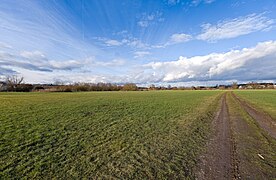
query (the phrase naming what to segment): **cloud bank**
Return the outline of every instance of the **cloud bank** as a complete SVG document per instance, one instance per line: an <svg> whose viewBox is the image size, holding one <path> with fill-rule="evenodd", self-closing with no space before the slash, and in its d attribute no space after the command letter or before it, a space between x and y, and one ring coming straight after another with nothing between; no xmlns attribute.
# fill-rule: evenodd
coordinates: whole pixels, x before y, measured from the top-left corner
<svg viewBox="0 0 276 180"><path fill-rule="evenodd" d="M201 81L213 81L236 80L240 81L261 80L276 80L276 41L268 41L257 44L255 47L249 48L244 48L240 50L234 50L224 53L214 53L203 56L196 56L189 58L180 56L177 61L157 62L152 62L144 65L145 70L137 76L136 80L141 83L150 82L178 82Z"/></svg>
<svg viewBox="0 0 276 180"><path fill-rule="evenodd" d="M45 82L44 80L52 81L58 76L68 82L104 82L121 83L132 82L141 84L154 83L202 82L211 81L229 81L233 80L240 81L265 80L276 81L276 41L269 41L260 43L255 46L250 48L245 48L238 50L233 50L223 53L216 53L208 54L203 56L185 57L180 56L178 60L174 61L158 62L153 62L137 66L131 68L124 74L115 75L101 74L93 74L93 68L97 67L110 68L114 71L116 66L120 67L124 65L125 61L121 59L116 59L106 62L98 61L94 58L90 58L83 60L74 60L60 61L50 60L42 53L38 51L30 52L26 51L16 54L0 52L0 69L1 75L18 73L30 78L27 81L33 82L31 78L39 77L41 82ZM82 69L86 67L86 71L73 72L74 69ZM149 54L145 52L139 52L136 56Z"/></svg>
<svg viewBox="0 0 276 180"><path fill-rule="evenodd" d="M107 62L96 61L96 60L92 58L80 61L78 60L59 61L49 60L45 55L38 51L30 52L24 51L18 55L0 52L0 65L1 75L12 73L16 72L17 67L21 69L21 71L16 73L22 73L22 69L34 73L43 72L47 77L47 74L54 78L53 72L58 72L59 76L64 78L68 82L88 81L89 82L108 82L119 83L132 82L144 84L149 83L162 83L200 81L224 81L235 80L240 81L263 80L276 80L276 41L268 41L257 44L255 47L248 48L244 48L240 50L233 50L223 53L216 53L208 54L203 56L185 57L180 56L178 60L174 61L160 62L153 62L132 68L127 74L115 75L91 75L91 70L86 73L80 72L71 72L73 69L80 69L84 67L112 67L124 65L124 60L117 59ZM70 71L70 76L63 75Z"/></svg>

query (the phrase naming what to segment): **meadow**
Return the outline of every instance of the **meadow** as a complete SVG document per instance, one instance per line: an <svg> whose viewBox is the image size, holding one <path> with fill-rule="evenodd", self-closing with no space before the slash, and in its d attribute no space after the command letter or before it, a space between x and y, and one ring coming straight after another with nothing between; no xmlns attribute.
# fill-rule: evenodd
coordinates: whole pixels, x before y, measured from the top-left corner
<svg viewBox="0 0 276 180"><path fill-rule="evenodd" d="M240 91L235 91L235 95L236 94L246 100L250 103L255 107L260 110L265 112L271 116L275 121L276 117L276 91L274 90L245 90L247 91L242 90Z"/></svg>
<svg viewBox="0 0 276 180"><path fill-rule="evenodd" d="M223 92L219 91L150 91L146 92L93 92L71 93L0 93L0 179L15 178L57 178L68 179L85 177L110 178L134 178L138 179L149 178L194 178L197 161L200 154L203 150L211 131L210 125L217 108L218 102Z"/></svg>

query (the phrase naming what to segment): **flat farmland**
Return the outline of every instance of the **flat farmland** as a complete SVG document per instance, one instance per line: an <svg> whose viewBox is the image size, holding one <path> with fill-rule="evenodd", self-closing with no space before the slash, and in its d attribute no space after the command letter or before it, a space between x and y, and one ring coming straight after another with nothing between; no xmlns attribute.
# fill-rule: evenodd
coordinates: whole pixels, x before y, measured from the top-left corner
<svg viewBox="0 0 276 180"><path fill-rule="evenodd" d="M276 91L274 90L248 90L244 91L236 91L234 92L242 98L246 100L250 103L255 107L267 113L271 116L272 116L275 121L276 117Z"/></svg>
<svg viewBox="0 0 276 180"><path fill-rule="evenodd" d="M268 90L270 91L256 90L252 91L242 90L243 91L236 90L234 91L225 91L221 99L217 115L214 118L212 125L212 134L209 138L205 152L202 154L199 162L200 168L197 175L198 179L276 179L276 125L274 115L276 95L276 91Z"/></svg>
<svg viewBox="0 0 276 180"><path fill-rule="evenodd" d="M235 176L244 179L276 179L276 126L273 105L275 108L276 91L270 90L243 90L239 91L228 92L226 99L228 104L229 118L229 123L231 128L232 148L232 158L233 156L232 164L234 164Z"/></svg>
<svg viewBox="0 0 276 180"><path fill-rule="evenodd" d="M203 152L206 143L211 132L211 124L223 91L149 91L147 92L99 92L77 93L0 93L0 179L15 178L59 178L68 179L85 177L142 179L165 178L195 178L195 169L199 155Z"/></svg>

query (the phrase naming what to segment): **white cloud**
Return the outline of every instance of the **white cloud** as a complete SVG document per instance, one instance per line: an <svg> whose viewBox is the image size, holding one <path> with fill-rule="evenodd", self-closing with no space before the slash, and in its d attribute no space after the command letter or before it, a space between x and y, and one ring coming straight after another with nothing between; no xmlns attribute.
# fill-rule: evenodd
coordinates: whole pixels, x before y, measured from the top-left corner
<svg viewBox="0 0 276 180"><path fill-rule="evenodd" d="M125 60L123 59L114 59L110 61L99 61L93 60L92 63L93 66L99 66L108 67L108 66L112 67L117 66L121 66L125 64Z"/></svg>
<svg viewBox="0 0 276 180"><path fill-rule="evenodd" d="M249 15L229 20L225 20L216 24L217 25L207 24L203 24L202 27L202 33L197 36L197 39L209 41L214 41L224 39L234 38L243 35L259 31L268 29L271 25L275 23L275 21L266 17L262 14L251 14Z"/></svg>
<svg viewBox="0 0 276 180"><path fill-rule="evenodd" d="M1 67L0 65L0 80L6 76L3 75L16 74L16 71L13 70L8 67Z"/></svg>
<svg viewBox="0 0 276 180"><path fill-rule="evenodd" d="M119 46L126 45L136 49L144 49L163 48L167 46L175 44L182 43L195 39L208 41L212 42L223 39L235 38L236 37L254 32L261 31L268 31L276 27L275 24L275 20L265 17L263 12L262 14L252 14L245 16L219 22L215 25L207 23L202 25L202 32L194 37L191 35L183 33L178 33L172 34L167 42L162 45L152 45L145 43L138 39L133 37L126 37L121 40L115 40L103 38L97 38L100 40L104 41L106 45L111 46ZM157 14L144 14L142 20L137 23L142 27L147 27L153 19L161 15ZM212 3L212 0L207 1L207 0L203 3Z"/></svg>
<svg viewBox="0 0 276 180"><path fill-rule="evenodd" d="M187 42L193 39L192 35L187 34L183 33L174 33L176 34L172 34L169 38L169 40L165 43L161 45L160 44L158 45L150 45L149 47L154 49L154 48L158 49L160 48L164 48L171 45Z"/></svg>
<svg viewBox="0 0 276 180"><path fill-rule="evenodd" d="M180 57L177 61L159 62L154 62L144 65L145 70L143 72L143 77L139 77L139 79L147 79L147 81L156 82L175 82L200 81L229 80L233 79L242 80L258 80L256 79L265 80L269 79L272 80L276 80L276 41L270 41L266 42L260 43L258 45L252 48L246 48L239 50L233 50L226 53L214 53L203 56L197 56L189 58L184 57Z"/></svg>
<svg viewBox="0 0 276 180"><path fill-rule="evenodd" d="M42 52L38 51L31 51L33 52L27 51L22 51L20 54L21 56L25 58L38 59L45 59L46 58L44 54Z"/></svg>
<svg viewBox="0 0 276 180"><path fill-rule="evenodd" d="M149 44L145 43L138 39L133 37L126 37L122 39L118 40L110 39L103 37L95 37L94 39L98 40L104 43L104 45L111 46L128 46L135 49L149 49L152 47Z"/></svg>
<svg viewBox="0 0 276 180"><path fill-rule="evenodd" d="M145 28L149 26L150 25L155 23L164 21L164 18L162 18L162 13L158 11L155 12L150 14L144 13L143 13L139 19L139 22L138 20L137 25L143 28Z"/></svg>
<svg viewBox="0 0 276 180"><path fill-rule="evenodd" d="M0 48L3 49L12 49L12 46L6 43L0 42Z"/></svg>
<svg viewBox="0 0 276 180"><path fill-rule="evenodd" d="M136 39L132 39L128 41L127 40L127 45L133 47L133 48L144 49L149 49L150 48L148 44L144 43L140 40Z"/></svg>
<svg viewBox="0 0 276 180"><path fill-rule="evenodd" d="M150 55L151 53L147 51L138 51L133 54L135 55L134 58L139 58L143 57L147 55Z"/></svg>
<svg viewBox="0 0 276 180"><path fill-rule="evenodd" d="M138 21L137 24L141 27L148 27L149 23L149 21L145 20L141 21Z"/></svg>
<svg viewBox="0 0 276 180"><path fill-rule="evenodd" d="M276 81L276 41L269 41L260 43L253 47L249 48L245 48L238 50L233 50L223 53L213 53L202 56L186 57L179 57L177 61L157 62L153 62L139 66L133 67L129 69L128 73L114 75L114 67L120 67L125 64L125 59L114 59L110 61L99 61L92 57L84 60L71 60L63 61L49 60L41 51L34 51L32 52L24 51L19 54L0 52L0 75L19 73L26 77L26 82L53 82L57 77L67 82L105 82L120 83L131 82L143 84L152 83L161 83L204 82L228 82L232 80L236 80L241 82L254 80L255 81L272 80ZM94 73L94 69L105 68L110 67L113 75L109 74ZM136 55L148 55L148 51L137 51ZM75 72L74 69L80 69Z"/></svg>
<svg viewBox="0 0 276 180"><path fill-rule="evenodd" d="M114 82L114 80L119 81L118 77L114 77L110 75L106 75L101 73L99 75L99 69L104 70L102 69L108 70L114 73L123 66L127 62L123 59L119 59L119 58L106 61L98 60L94 57L90 57L85 59L67 60L55 60L49 59L46 55L39 51L23 51L19 53L15 53L3 52L0 51L0 77L4 77L7 75L12 75L17 74L24 77L27 83L52 83L56 81L60 81L65 83L74 82L89 82L93 83L102 82Z"/></svg>
<svg viewBox="0 0 276 180"><path fill-rule="evenodd" d="M181 0L168 0L167 3L169 5L175 5L181 2L179 1Z"/></svg>
<svg viewBox="0 0 276 180"><path fill-rule="evenodd" d="M176 5L180 3L183 4L181 5L187 4L191 6L197 6L202 3L206 4L210 4L216 1L214 0L193 0L186 2L187 1L175 0L168 0L165 2L169 5L174 6L172 5Z"/></svg>
<svg viewBox="0 0 276 180"><path fill-rule="evenodd" d="M91 57L84 59L78 59L58 60L48 59L42 52L38 51L22 51L21 53L17 54L4 52L0 52L0 66L2 73L0 74L4 74L16 73L15 69L26 70L41 72L71 71L76 69L80 70L89 68L91 69L95 67L110 67L121 66L125 64L125 60L121 59L115 59L108 61L100 61L95 59L95 57Z"/></svg>
<svg viewBox="0 0 276 180"><path fill-rule="evenodd" d="M52 72L56 70L65 70L63 71L77 69L82 67L88 64L89 63L88 61L68 60L64 61L50 60L41 52L39 51L35 51L31 52L27 51L24 51L18 54L4 52L0 52L0 67L10 67L10 70L14 70L12 69L17 68L27 69L35 71L41 71Z"/></svg>
<svg viewBox="0 0 276 180"><path fill-rule="evenodd" d="M123 43L116 40L108 40L104 42L109 46L119 46L123 44Z"/></svg>
<svg viewBox="0 0 276 180"><path fill-rule="evenodd" d="M192 40L193 38L191 35L183 33L175 33L170 36L168 41L165 43L161 45L160 44L158 45L148 44L144 42L137 38L131 36L120 39L114 40L116 39L109 39L105 37L95 37L96 40L103 42L103 45L108 46L128 46L134 49L138 50L146 50L153 49L164 48L167 46L175 44L182 43Z"/></svg>
<svg viewBox="0 0 276 180"><path fill-rule="evenodd" d="M202 3L209 4L213 3L214 2L216 1L214 0L192 0L191 4L189 5L193 6L197 6Z"/></svg>
<svg viewBox="0 0 276 180"><path fill-rule="evenodd" d="M169 42L166 44L168 45L180 43L186 42L192 39L192 36L187 34L181 33L179 34L175 34L171 35Z"/></svg>
<svg viewBox="0 0 276 180"><path fill-rule="evenodd" d="M130 33L126 30L122 30L117 32L111 33L114 35L119 35L124 36L129 34Z"/></svg>
<svg viewBox="0 0 276 180"><path fill-rule="evenodd" d="M208 4L215 2L215 0L204 0L205 3Z"/></svg>

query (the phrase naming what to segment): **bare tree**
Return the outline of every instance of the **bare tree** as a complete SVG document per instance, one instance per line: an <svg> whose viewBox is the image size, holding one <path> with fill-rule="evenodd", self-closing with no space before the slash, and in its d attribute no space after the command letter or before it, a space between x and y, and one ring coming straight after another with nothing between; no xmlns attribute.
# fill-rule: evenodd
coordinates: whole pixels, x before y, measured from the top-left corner
<svg viewBox="0 0 276 180"><path fill-rule="evenodd" d="M232 85L232 89L238 89L238 85L237 82L233 82Z"/></svg>
<svg viewBox="0 0 276 180"><path fill-rule="evenodd" d="M126 85L125 83L122 90L127 91L134 91L138 90L138 86L137 88L136 84L132 83L127 83Z"/></svg>
<svg viewBox="0 0 276 180"><path fill-rule="evenodd" d="M20 76L22 77L20 77L16 75L11 75L13 76L8 76L6 77L6 81L8 88L8 90L12 91L16 90L19 85L23 83L24 77Z"/></svg>

